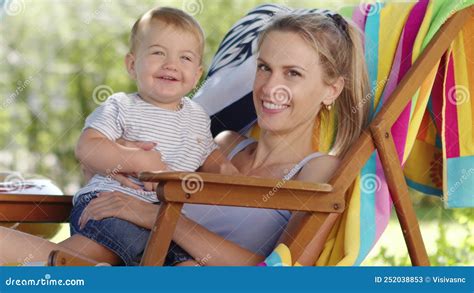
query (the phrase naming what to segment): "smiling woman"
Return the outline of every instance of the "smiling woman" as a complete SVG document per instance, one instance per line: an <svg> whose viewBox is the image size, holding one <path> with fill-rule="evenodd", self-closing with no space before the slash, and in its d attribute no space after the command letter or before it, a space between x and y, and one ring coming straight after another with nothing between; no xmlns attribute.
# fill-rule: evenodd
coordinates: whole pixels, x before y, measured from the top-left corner
<svg viewBox="0 0 474 293"><path fill-rule="evenodd" d="M359 107L364 98L368 96L369 90L368 79L359 32L338 15L339 14L315 14L286 16L275 20L261 33L258 44L259 50L257 73L254 85L254 101L259 123L267 127L285 132L302 123L311 128L321 108L323 113L331 111L333 104L340 120L332 154L341 155L345 152L368 122L369 107L364 102L358 111L351 111L355 107ZM293 46L288 44L298 44Z"/></svg>
<svg viewBox="0 0 474 293"><path fill-rule="evenodd" d="M326 183L339 165L339 157L312 151L312 133L316 118L324 107L342 98L345 102L335 110L353 105L347 99L358 99L358 95L345 93L351 89L354 73L365 75L365 67L355 68L351 59L361 57L358 37L350 38L328 15L313 13L305 15L285 15L276 17L260 38L258 72L254 82L254 102L262 131L258 143L232 132L224 132L214 139L231 162L235 171L248 176ZM195 169L190 164L199 161L206 170L205 161L215 162L209 155L216 148L207 131L201 133L205 140L195 139L193 148L174 144L182 133L189 133L178 127L192 128L193 135L200 133L197 127L210 119L200 114L202 109L185 98L183 108L159 109L156 116L151 117L152 102L170 105L194 85L201 64L187 52L199 53L199 42L188 29L185 35L174 25L162 26L163 20L151 20L152 12L138 21L140 36L127 57L127 70L137 81L139 95L114 94L87 119L85 130L78 144L77 155L87 169L104 175L118 166L121 173L131 176L142 170L178 170ZM178 246L173 246L169 264L196 264L212 255L204 265L256 265L272 251L278 241L284 241L301 220L301 214L283 210L191 205L185 207L173 239ZM71 250L75 250L96 260L131 265L138 264L160 206L154 204L153 192L148 194L142 190L129 190L107 177L96 175L85 188L77 193L71 219L73 236L59 245ZM159 143L152 152L116 144L119 138L138 141L152 140ZM316 50L307 37L314 38L327 40ZM335 154L339 156L350 141L345 136ZM4 242L21 235L9 235L4 230L0 230ZM333 48L340 44L349 50L342 56ZM353 119L364 121L364 111L359 111ZM137 128L148 117L147 130ZM50 251L38 251L37 258L45 257ZM179 122L193 113L196 119ZM354 135L358 136L363 125L356 126ZM163 11L179 14L175 9L157 9ZM363 88L366 77L356 81ZM3 258L13 257L4 251ZM230 171L227 167L215 171ZM51 249L52 245L47 244L44 249ZM150 139L155 134L162 137ZM322 45L328 43L325 52ZM204 143L204 147L195 147Z"/></svg>

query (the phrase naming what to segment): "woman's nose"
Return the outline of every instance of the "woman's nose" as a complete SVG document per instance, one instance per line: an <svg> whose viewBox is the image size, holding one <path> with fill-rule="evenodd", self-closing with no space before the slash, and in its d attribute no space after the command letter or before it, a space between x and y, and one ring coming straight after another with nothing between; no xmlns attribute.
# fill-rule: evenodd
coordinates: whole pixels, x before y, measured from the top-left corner
<svg viewBox="0 0 474 293"><path fill-rule="evenodd" d="M262 90L265 95L266 96L271 97L276 88L281 87L283 84L281 80L276 74L272 73L272 74L268 76L268 77L264 82L262 88Z"/></svg>

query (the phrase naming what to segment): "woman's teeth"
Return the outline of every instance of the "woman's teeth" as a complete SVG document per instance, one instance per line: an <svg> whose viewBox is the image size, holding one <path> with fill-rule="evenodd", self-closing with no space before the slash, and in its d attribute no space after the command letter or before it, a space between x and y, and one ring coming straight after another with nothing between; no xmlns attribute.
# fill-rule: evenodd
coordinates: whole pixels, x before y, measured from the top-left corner
<svg viewBox="0 0 474 293"><path fill-rule="evenodd" d="M263 101L263 106L268 109L277 110L288 108L288 105L280 105L265 101Z"/></svg>

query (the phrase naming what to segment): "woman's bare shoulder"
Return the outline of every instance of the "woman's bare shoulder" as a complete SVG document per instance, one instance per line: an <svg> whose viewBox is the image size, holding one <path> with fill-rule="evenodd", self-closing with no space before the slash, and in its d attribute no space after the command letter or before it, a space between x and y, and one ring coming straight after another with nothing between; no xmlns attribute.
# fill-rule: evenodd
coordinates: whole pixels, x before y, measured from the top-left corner
<svg viewBox="0 0 474 293"><path fill-rule="evenodd" d="M234 131L227 130L218 134L214 139L216 143L224 154L225 155L227 156L240 142L246 139L246 137Z"/></svg>
<svg viewBox="0 0 474 293"><path fill-rule="evenodd" d="M341 160L338 157L330 155L322 155L311 160L304 166L295 179L300 181L304 181L318 183L327 183L331 178L340 165Z"/></svg>

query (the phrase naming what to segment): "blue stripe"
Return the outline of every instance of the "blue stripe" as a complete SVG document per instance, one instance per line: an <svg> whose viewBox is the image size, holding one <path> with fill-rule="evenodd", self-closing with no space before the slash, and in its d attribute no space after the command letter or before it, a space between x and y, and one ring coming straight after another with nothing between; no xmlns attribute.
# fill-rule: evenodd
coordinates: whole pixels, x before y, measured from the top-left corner
<svg viewBox="0 0 474 293"><path fill-rule="evenodd" d="M361 194L360 203L360 243L359 254L354 265L360 265L364 259L365 259L373 245L375 240L376 228L375 197L376 189L380 188L380 184L376 183L380 180L375 181L375 184L368 184L370 180L374 180L379 177L376 177L376 152L373 153L361 171L361 175L360 190ZM364 182L362 182L368 180L365 182L367 186L364 186Z"/></svg>
<svg viewBox="0 0 474 293"><path fill-rule="evenodd" d="M379 36L380 19L380 15L379 13L382 7L382 3L376 3L371 6L371 11L368 16L366 21L365 32L365 56L368 68L368 72L371 88L372 98L370 110L370 118L371 120L374 114L375 104L375 91L377 83L378 65ZM372 13L372 11L376 12L378 13ZM379 106L382 104L380 102Z"/></svg>
<svg viewBox="0 0 474 293"><path fill-rule="evenodd" d="M443 195L442 190L429 186L418 183L409 179L405 177L406 182L408 186L409 187L415 190L424 194L433 196L437 196L441 197Z"/></svg>
<svg viewBox="0 0 474 293"><path fill-rule="evenodd" d="M447 162L447 191L448 199L445 203L448 208L474 207L474 156L467 156L465 157L451 158L446 160Z"/></svg>

